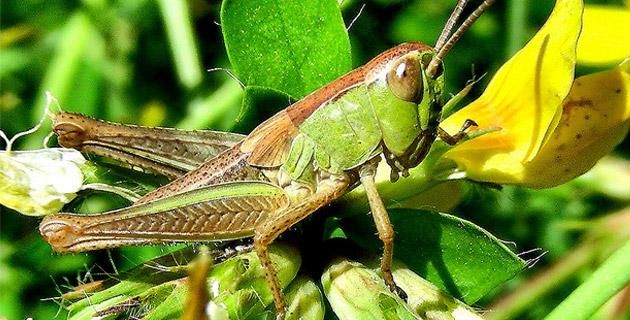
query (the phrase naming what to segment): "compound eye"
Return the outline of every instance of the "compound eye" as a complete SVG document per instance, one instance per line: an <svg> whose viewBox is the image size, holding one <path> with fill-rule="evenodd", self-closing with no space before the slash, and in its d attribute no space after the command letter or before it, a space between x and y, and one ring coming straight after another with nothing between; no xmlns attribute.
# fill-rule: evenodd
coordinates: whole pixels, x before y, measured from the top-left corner
<svg viewBox="0 0 630 320"><path fill-rule="evenodd" d="M423 91L422 73L419 61L411 57L399 61L388 71L387 78L387 83L389 88L396 97L406 101L419 103L422 99Z"/></svg>

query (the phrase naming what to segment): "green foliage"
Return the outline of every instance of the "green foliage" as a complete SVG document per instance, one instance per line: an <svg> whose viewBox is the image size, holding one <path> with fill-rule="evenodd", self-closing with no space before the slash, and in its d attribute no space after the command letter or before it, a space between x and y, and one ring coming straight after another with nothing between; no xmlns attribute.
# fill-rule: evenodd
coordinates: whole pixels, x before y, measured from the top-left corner
<svg viewBox="0 0 630 320"><path fill-rule="evenodd" d="M238 119L238 123L234 129L238 131L249 132L254 129L255 125L262 122L272 116L275 112L279 111L289 105L292 100L289 95L276 89L252 85L249 85L244 88L241 109Z"/></svg>
<svg viewBox="0 0 630 320"><path fill-rule="evenodd" d="M630 283L630 251L630 240L627 240L621 247L612 254L590 278L579 287L565 300L544 319L549 320L574 319L575 320L588 319L603 305L611 298Z"/></svg>
<svg viewBox="0 0 630 320"><path fill-rule="evenodd" d="M280 0L248 1L225 0L222 5L221 22L226 48L233 68L245 84L269 87L285 92L295 98L300 98L320 87L344 73L350 70L352 64L348 37L336 0L284 1Z"/></svg>
<svg viewBox="0 0 630 320"><path fill-rule="evenodd" d="M72 302L67 307L73 320L91 319L99 315L111 317L135 315L141 314L144 319L180 319L184 309L189 286L186 275L195 265L189 262L194 259L195 253L190 247L156 258L119 275L116 279L109 279L101 285L102 289L86 297L80 290L72 292L75 297L66 297ZM210 313L210 319L224 319L228 316L232 319L260 319L272 313L264 309L272 302L271 293L266 283L263 270L254 252L249 252L228 259L212 266L208 274L208 282L211 287L213 306ZM304 279L294 283L290 282L295 278L301 263L300 257L296 249L284 244L276 244L270 247L270 258L280 271L278 275L283 287L292 284L288 301L291 305L293 299L314 302L308 297L322 300L319 291L313 291L313 283ZM215 256L224 253L219 249L211 252Z"/></svg>
<svg viewBox="0 0 630 320"><path fill-rule="evenodd" d="M395 257L406 264L410 269L457 298L471 304L475 302L502 283L512 278L525 267L525 261L519 258L495 237L486 231L468 221L450 215L415 209L389 209L388 213L396 231L395 246ZM344 219L341 225L347 236L358 245L376 253L382 246L379 239L373 235L376 231L371 216L360 215Z"/></svg>

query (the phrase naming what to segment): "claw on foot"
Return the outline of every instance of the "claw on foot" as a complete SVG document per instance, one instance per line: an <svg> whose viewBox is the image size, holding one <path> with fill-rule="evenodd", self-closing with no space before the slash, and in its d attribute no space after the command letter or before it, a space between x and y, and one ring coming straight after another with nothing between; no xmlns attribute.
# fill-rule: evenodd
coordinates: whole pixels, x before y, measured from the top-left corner
<svg viewBox="0 0 630 320"><path fill-rule="evenodd" d="M399 297L405 302L407 302L408 296L404 290L396 284L393 278L391 275L391 272L383 272L384 276L383 277L386 285L389 289L390 291L394 293ZM387 276L388 273L390 276Z"/></svg>
<svg viewBox="0 0 630 320"><path fill-rule="evenodd" d="M390 290L403 300L405 303L408 302L408 296L404 290L398 286L394 284L393 286L390 286Z"/></svg>
<svg viewBox="0 0 630 320"><path fill-rule="evenodd" d="M277 311L276 316L276 320L284 320L285 316L285 312L283 311L281 312Z"/></svg>

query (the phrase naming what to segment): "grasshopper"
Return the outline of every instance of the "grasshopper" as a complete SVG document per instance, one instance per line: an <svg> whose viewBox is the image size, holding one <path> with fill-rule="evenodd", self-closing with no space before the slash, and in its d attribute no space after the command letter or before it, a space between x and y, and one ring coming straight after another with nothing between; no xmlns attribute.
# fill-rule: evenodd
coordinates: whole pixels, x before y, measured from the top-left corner
<svg viewBox="0 0 630 320"><path fill-rule="evenodd" d="M268 247L279 235L317 210L360 184L364 187L379 236L383 243L383 253L380 267L384 281L390 289L404 299L406 294L395 284L391 271L394 231L375 185L376 166L383 157L391 169L391 182L408 175L408 170L421 163L438 137L449 144L457 143L475 121L467 120L456 135L451 136L439 128L442 113L444 80L442 60L458 39L494 1L485 0L452 32L467 2L460 0L447 22L434 48L421 43L405 43L385 51L364 65L353 70L281 111L258 126L248 136L210 131L189 132L172 129L136 127L111 123L71 113L60 113L53 117L53 128L62 146L110 157L132 166L143 168L175 180L147 194L129 207L93 215L62 213L47 216L40 224L40 232L57 252L77 252L131 245L146 245L174 241L216 241L253 237L254 248L264 269L267 282L273 294L278 319L283 318L286 305L274 267L269 258Z"/></svg>

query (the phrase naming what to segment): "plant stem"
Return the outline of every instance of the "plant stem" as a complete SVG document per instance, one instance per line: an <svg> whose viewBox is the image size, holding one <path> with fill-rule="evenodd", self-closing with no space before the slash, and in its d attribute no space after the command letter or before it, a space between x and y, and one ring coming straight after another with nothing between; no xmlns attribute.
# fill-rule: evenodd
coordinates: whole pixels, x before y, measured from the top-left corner
<svg viewBox="0 0 630 320"><path fill-rule="evenodd" d="M627 240L622 247L618 249L593 273L591 277L574 291L544 319L547 320L553 320L572 319L574 320L587 319L593 314L616 293L630 282L630 270L630 240Z"/></svg>
<svg viewBox="0 0 630 320"><path fill-rule="evenodd" d="M527 8L528 1L524 0L510 0L507 5L508 9L507 11L508 17L508 37L506 49L507 49L506 56L510 57L522 47L526 39L526 30Z"/></svg>
<svg viewBox="0 0 630 320"><path fill-rule="evenodd" d="M187 109L186 115L176 126L177 128L188 129L204 129L211 128L221 130L226 130L231 128L221 125L222 119L229 117L235 120L239 111L235 106L238 106L241 99L243 90L236 81L230 79L222 84L219 88L210 95L205 97L199 96L189 102ZM231 110L233 114L229 114Z"/></svg>
<svg viewBox="0 0 630 320"><path fill-rule="evenodd" d="M574 277L576 272L583 268L588 264L592 262L601 248L593 242L588 242L581 245L570 252L570 253L548 269L541 272L533 277L524 285L514 292L502 298L497 302L492 304L488 309L493 311L487 315L487 319L492 320L514 319L532 305L559 285Z"/></svg>
<svg viewBox="0 0 630 320"><path fill-rule="evenodd" d="M31 109L31 119L33 123L37 123L43 114L46 98L45 92L49 91L59 102L63 106L68 97L72 94L74 82L91 38L94 34L94 28L89 19L80 10L71 17L63 28L62 36L59 39L53 56L48 66L43 80L40 86L34 103ZM51 130L47 123L37 133L27 136L24 148L40 147L45 134Z"/></svg>
<svg viewBox="0 0 630 320"><path fill-rule="evenodd" d="M527 282L521 285L512 292L503 296L487 308L493 311L486 316L488 320L514 319L524 312L538 301L548 295L561 285L574 278L576 274L599 259L609 257L610 253L629 237L625 236L630 232L630 209L625 209L594 221L585 221L589 226L589 230L577 246L554 264L532 276ZM606 256L602 257L602 252L607 252Z"/></svg>
<svg viewBox="0 0 630 320"><path fill-rule="evenodd" d="M164 22L178 77L181 83L187 90L191 90L201 83L202 77L202 69L197 48L194 40L196 37L193 32L191 19L187 1L180 1L160 0L158 3Z"/></svg>

